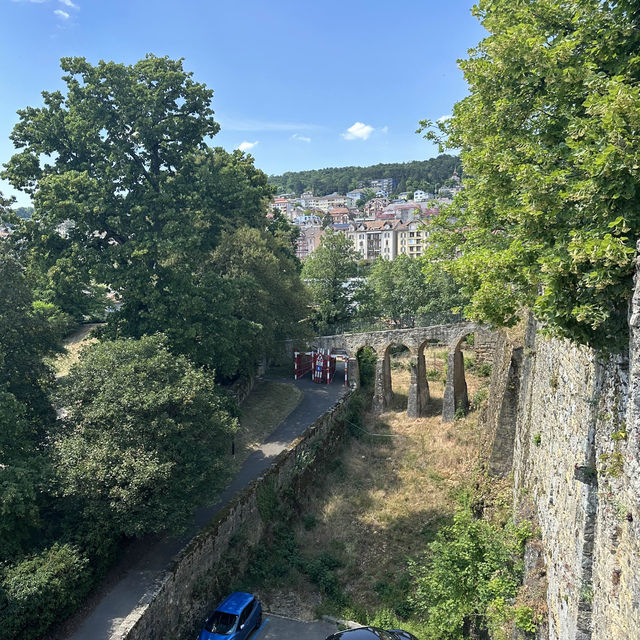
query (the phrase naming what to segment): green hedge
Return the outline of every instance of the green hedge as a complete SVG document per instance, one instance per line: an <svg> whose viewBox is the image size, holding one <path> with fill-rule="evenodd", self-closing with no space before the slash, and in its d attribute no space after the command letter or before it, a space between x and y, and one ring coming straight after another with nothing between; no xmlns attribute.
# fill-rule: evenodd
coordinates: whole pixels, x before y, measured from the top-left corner
<svg viewBox="0 0 640 640"><path fill-rule="evenodd" d="M40 638L52 624L63 619L72 612L89 590L91 573L88 567L88 560L74 546L67 544L56 544L39 554L24 560L13 566L4 567L0 574L0 617L2 621L0 628L0 640L8 640L18 638L25 640Z"/></svg>

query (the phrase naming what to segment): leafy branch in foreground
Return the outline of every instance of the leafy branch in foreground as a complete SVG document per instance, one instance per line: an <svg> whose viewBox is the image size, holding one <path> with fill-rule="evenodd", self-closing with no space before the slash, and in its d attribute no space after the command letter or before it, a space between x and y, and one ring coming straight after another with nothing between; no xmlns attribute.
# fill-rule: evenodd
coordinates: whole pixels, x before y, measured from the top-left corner
<svg viewBox="0 0 640 640"><path fill-rule="evenodd" d="M599 0L540 0L534 3L515 3L508 0L481 0L473 10L490 34L461 63L471 94L456 104L452 118L437 125L438 133L428 120L420 125L431 139L439 138L444 146L460 149L468 188L436 223L431 257L451 261L444 265L465 287L472 300L466 311L471 318L502 324L513 324L520 309L529 305L552 333L599 347L614 348L626 343L626 312L631 289L635 240L640 233L640 210L636 204L640 185L640 154L637 142L640 122L640 17L633 2L604 3Z"/></svg>

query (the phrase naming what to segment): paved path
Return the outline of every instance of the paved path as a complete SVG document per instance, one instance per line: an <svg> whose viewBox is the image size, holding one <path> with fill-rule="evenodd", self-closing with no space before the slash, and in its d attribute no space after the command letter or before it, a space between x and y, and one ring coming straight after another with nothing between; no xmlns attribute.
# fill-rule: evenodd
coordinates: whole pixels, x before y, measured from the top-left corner
<svg viewBox="0 0 640 640"><path fill-rule="evenodd" d="M71 633L65 636L69 640L108 640L160 576L163 570L169 566L172 559L213 515L239 491L245 488L269 466L277 455L324 413L345 393L345 387L340 385L343 375L343 366L339 362L334 383L328 386L313 384L308 376L299 381L273 377L267 379L295 384L304 394L300 403L292 412L271 434L260 447L249 456L230 484L221 494L218 502L213 506L201 509L195 514L194 523L187 535L180 538L165 538L154 543L132 562L120 580L100 597L98 601Z"/></svg>
<svg viewBox="0 0 640 640"><path fill-rule="evenodd" d="M336 624L323 621L306 622L285 618L271 614L265 613L264 623L261 627L255 634L250 637L250 640L324 640L330 635L334 633L338 630Z"/></svg>

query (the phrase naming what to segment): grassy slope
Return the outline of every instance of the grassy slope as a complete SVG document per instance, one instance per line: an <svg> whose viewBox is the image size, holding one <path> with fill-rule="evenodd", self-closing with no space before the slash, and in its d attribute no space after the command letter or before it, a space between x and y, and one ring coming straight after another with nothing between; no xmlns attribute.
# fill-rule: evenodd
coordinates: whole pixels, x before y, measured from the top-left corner
<svg viewBox="0 0 640 640"><path fill-rule="evenodd" d="M64 341L64 352L57 357L52 363L53 368L58 379L68 375L71 366L78 361L82 348L87 345L98 341L90 335L93 330L100 325L96 323L82 325L67 338Z"/></svg>
<svg viewBox="0 0 640 640"><path fill-rule="evenodd" d="M478 451L477 411L451 424L443 424L440 418L443 390L442 381L429 381L432 400L429 416L418 419L408 419L405 412L410 374L401 357L392 370L394 402L390 410L379 416L366 415L365 426L370 432L391 437L372 437L365 434L351 440L325 483L318 490L311 510L302 515L294 530L301 556L307 561L322 556L342 565L334 571L344 598L342 605L320 591L296 568L289 568L283 577L270 576L259 584L247 585L259 592L269 610L311 619L318 612L354 617L361 623L364 616L371 620L377 612L389 609L401 614L409 614L404 602L410 585L406 560L421 554L440 526L452 516L457 503L456 498L472 482ZM488 384L487 378L479 378L467 372L470 399L479 387ZM431 352L426 357L427 369L444 369L441 354ZM420 634L420 625L410 621L403 626Z"/></svg>
<svg viewBox="0 0 640 640"><path fill-rule="evenodd" d="M240 407L240 426L235 438L236 444L236 465L240 465L253 450L296 408L303 396L302 391L290 384L267 381L258 381L247 398Z"/></svg>

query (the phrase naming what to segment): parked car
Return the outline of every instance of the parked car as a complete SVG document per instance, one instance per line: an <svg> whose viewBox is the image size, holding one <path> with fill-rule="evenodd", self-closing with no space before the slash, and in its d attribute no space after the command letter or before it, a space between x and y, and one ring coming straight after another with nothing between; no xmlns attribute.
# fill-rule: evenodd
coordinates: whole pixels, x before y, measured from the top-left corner
<svg viewBox="0 0 640 640"><path fill-rule="evenodd" d="M373 627L360 627L362 628L351 629L339 632L331 635L325 640L419 640L414 636L405 630L395 629L385 630Z"/></svg>
<svg viewBox="0 0 640 640"><path fill-rule="evenodd" d="M207 619L198 640L246 640L254 629L259 628L262 623L262 608L260 603L254 595L242 592L234 592L225 599Z"/></svg>

